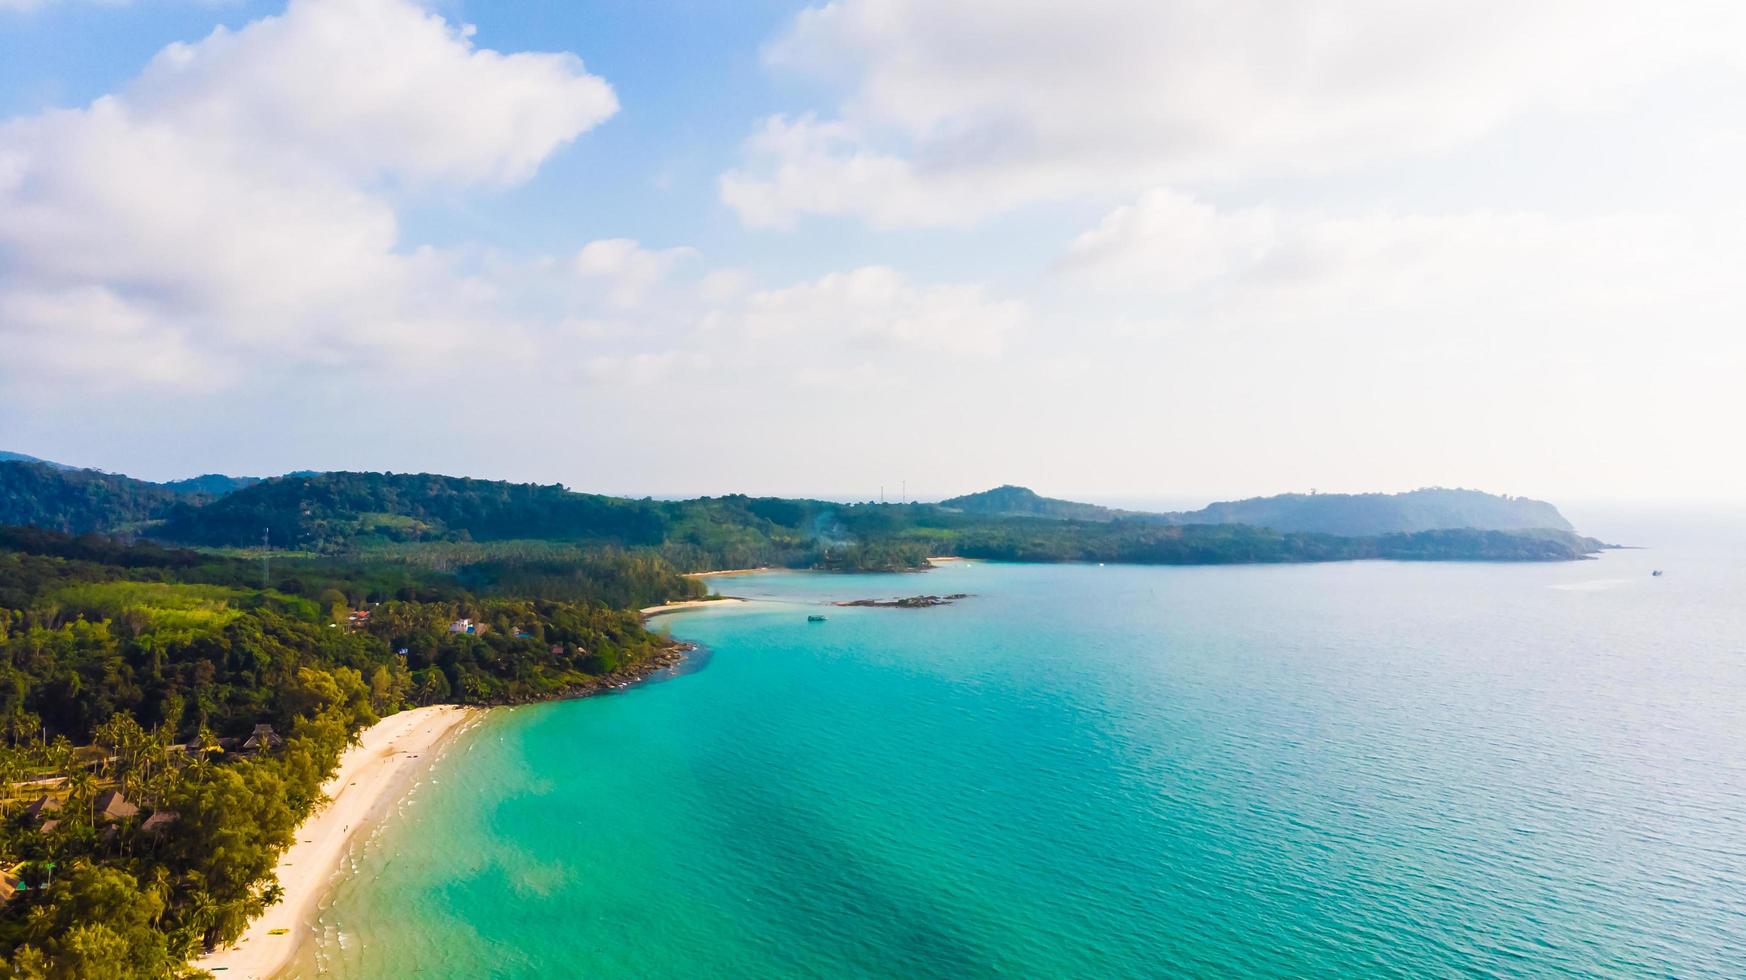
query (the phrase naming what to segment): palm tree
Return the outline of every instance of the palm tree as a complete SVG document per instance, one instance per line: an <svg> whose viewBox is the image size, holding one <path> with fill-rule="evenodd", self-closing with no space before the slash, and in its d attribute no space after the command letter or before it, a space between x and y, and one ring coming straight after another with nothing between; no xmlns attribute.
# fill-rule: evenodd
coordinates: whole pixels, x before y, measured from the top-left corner
<svg viewBox="0 0 1746 980"><path fill-rule="evenodd" d="M58 736L42 750L42 755L55 772L64 776L69 775L75 767L76 750L70 741L64 736Z"/></svg>
<svg viewBox="0 0 1746 980"><path fill-rule="evenodd" d="M0 818L7 814L13 801L14 785L24 773L24 766L22 761L13 750L2 750L0 754Z"/></svg>
<svg viewBox="0 0 1746 980"><path fill-rule="evenodd" d="M80 766L68 775L71 799L82 799L87 803L90 826L95 826L95 800L97 780L94 774L87 768Z"/></svg>

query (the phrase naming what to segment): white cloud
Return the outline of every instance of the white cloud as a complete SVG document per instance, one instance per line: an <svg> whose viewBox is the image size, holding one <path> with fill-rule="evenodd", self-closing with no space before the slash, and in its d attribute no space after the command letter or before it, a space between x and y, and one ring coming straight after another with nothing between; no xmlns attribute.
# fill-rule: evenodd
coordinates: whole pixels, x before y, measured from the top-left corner
<svg viewBox="0 0 1746 980"><path fill-rule="evenodd" d="M1175 360L1216 364L1217 369L1177 380L1186 399L1215 403L1232 391L1266 393L1224 413L1225 425L1263 431L1271 418L1320 434L1385 432L1396 462L1434 473L1438 440L1461 446L1475 464L1486 455L1510 454L1524 471L1556 472L1563 446L1594 471L1609 467L1606 445L1660 468L1617 479L1651 484L1669 473L1692 474L1708 467L1702 445L1721 435L1733 395L1725 379L1746 370L1746 300L1737 289L1738 269L1746 265L1746 235L1733 222L1659 213L1624 213L1588 218L1494 210L1446 215L1373 212L1349 215L1280 207L1219 210L1170 192L1152 192L1077 240L1060 265L1061 285L1119 294L1123 308L1145 314L1116 320L1112 331L1144 363L1147 351L1168 351ZM1242 243L1184 276L1186 243Z"/></svg>
<svg viewBox="0 0 1746 980"><path fill-rule="evenodd" d="M187 328L137 304L130 304L102 286L89 286L44 293L15 290L0 292L0 322L6 335L7 363L15 369L39 377L76 378L91 389L111 388L118 379L135 379L192 389L216 388L216 379L229 365L189 346Z"/></svg>
<svg viewBox="0 0 1746 980"><path fill-rule="evenodd" d="M869 266L782 288L751 293L734 311L716 314L709 323L713 327L727 326L769 350L786 350L804 360L844 346L869 352L909 349L965 355L990 355L1001 351L1010 332L1025 321L1027 314L1022 303L992 298L982 286L961 284L917 285L889 267Z"/></svg>
<svg viewBox="0 0 1746 980"><path fill-rule="evenodd" d="M1746 7L1711 0L1645 6L1631 0L1401 4L1387 0L1331 5L1301 0L1242 0L1213 4L1176 0L1093 0L1075 5L1038 0L840 0L802 12L765 53L771 67L824 79L846 91L834 118L776 116L764 121L748 143L746 164L721 178L721 196L751 226L782 226L805 214L856 215L878 226L961 224L1031 201L1131 192L1158 183L1216 182L1270 175L1324 172L1457 146L1537 109L1575 110L1603 104L1616 91L1667 71L1721 59L1738 66Z"/></svg>
<svg viewBox="0 0 1746 980"><path fill-rule="evenodd" d="M654 385L669 381L688 373L694 373L705 369L712 363L707 356L693 351L674 350L670 351L645 352L622 355L597 355L586 358L581 364L583 376L595 384L638 387Z"/></svg>
<svg viewBox="0 0 1746 980"><path fill-rule="evenodd" d="M603 239L587 243L574 258L573 265L577 273L584 278L608 283L610 302L621 307L636 306L649 291L666 280L680 263L697 258L698 252L689 246L657 250L645 249L637 241L629 239Z"/></svg>
<svg viewBox="0 0 1746 980"><path fill-rule="evenodd" d="M410 0L293 0L282 16L259 20L234 33L221 28L199 42L165 47L130 87L126 99L140 113L187 135L205 135L251 148L259 163L276 160L286 169L333 168L350 177L507 184L525 180L554 150L611 116L618 107L612 88L569 53L501 53L474 47L470 29L457 28Z"/></svg>
<svg viewBox="0 0 1746 980"><path fill-rule="evenodd" d="M1221 213L1212 206L1170 189L1156 189L1147 192L1134 204L1118 208L1105 217L1098 227L1075 238L1059 263L1060 270L1103 285L1121 285L1172 292L1187 290L1250 265L1276 245L1276 222L1270 210L1253 208Z"/></svg>
<svg viewBox="0 0 1746 980"><path fill-rule="evenodd" d="M1174 191L1154 189L1073 241L1056 267L1071 282L1171 300L1178 317L1206 326L1220 323L1378 321L1398 331L1431 333L1443 327L1458 336L1489 328L1508 336L1555 329L1593 335L1604 324L1653 323L1678 310L1678 325L1660 325L1657 331L1714 330L1718 311L1746 312L1730 283L1746 254L1746 238L1727 222L1705 222L1668 214L1628 213L1589 218L1557 217L1539 213L1486 211L1447 215L1371 213L1339 215L1313 210L1247 207L1222 210Z"/></svg>
<svg viewBox="0 0 1746 980"><path fill-rule="evenodd" d="M134 82L82 109L53 111L0 124L0 300L16 313L0 324L0 339L57 337L69 366L100 357L97 338L105 328L77 329L55 310L84 309L157 355L106 359L114 379L166 384L255 352L324 364L394 346L401 358L439 355L471 345L512 352L511 325L494 309L492 288L468 275L457 255L405 247L384 185L498 186L527 178L543 158L614 111L611 89L569 54L502 54L476 48L462 31L409 0L294 0L284 14L163 50ZM17 370L40 378L60 361Z"/></svg>

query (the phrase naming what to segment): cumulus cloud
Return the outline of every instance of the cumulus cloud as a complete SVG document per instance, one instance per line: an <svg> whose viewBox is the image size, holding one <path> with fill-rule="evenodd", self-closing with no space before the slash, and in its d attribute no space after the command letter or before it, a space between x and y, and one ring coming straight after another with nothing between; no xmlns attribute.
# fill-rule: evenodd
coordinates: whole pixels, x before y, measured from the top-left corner
<svg viewBox="0 0 1746 980"><path fill-rule="evenodd" d="M1149 185L1330 171L1459 145L1537 109L1575 110L1603 103L1617 90L1673 69L1720 59L1738 65L1746 8L1708 0L1646 6L1628 0L1401 4L1381 0L1334 5L1301 0L1249 0L1212 4L1178 0L1096 0L1071 5L1035 0L840 0L802 12L764 54L769 66L833 84L845 92L834 116L777 115L762 122L746 145L746 162L720 179L721 197L751 226L783 226L806 214L854 215L882 227L965 223L1028 202L1137 190Z"/></svg>
<svg viewBox="0 0 1746 980"><path fill-rule="evenodd" d="M609 84L587 73L579 58L569 53L501 53L473 46L470 28L458 28L409 0L293 0L284 15L257 21L234 33L221 28L196 44L172 44L157 55L124 96L138 114L181 133L247 146L262 161L279 160L286 169L331 168L348 177L509 184L525 180L556 149L615 113L618 104Z"/></svg>
<svg viewBox="0 0 1746 980"><path fill-rule="evenodd" d="M388 193L392 188L501 186L523 180L557 148L613 114L612 89L569 54L503 54L475 47L467 29L452 26L411 0L294 0L283 14L162 50L132 83L82 109L57 110L0 124L0 302L13 312L0 326L9 341L60 344L64 361L101 364L117 381L178 382L245 353L267 351L320 362L400 344L412 355L448 352L510 329L494 309L491 289L468 274L455 255L404 245ZM126 337L154 356L105 358L93 349L101 337Z"/></svg>
<svg viewBox="0 0 1746 980"><path fill-rule="evenodd" d="M1116 210L1072 242L1055 267L1059 275L1076 284L1179 301L1203 300L1183 307L1203 321L1241 317L1302 321L1316 317L1379 318L1398 313L1401 328L1422 328L1429 320L1469 329L1480 319L1520 333L1562 324L1593 331L1599 323L1648 322L1654 309L1676 302L1686 324L1712 326L1716 311L1740 306L1728 284L1746 251L1738 229L1666 213L1625 213L1579 218L1532 212L1486 211L1451 214L1401 214L1379 211L1349 215L1261 206L1221 209L1173 190L1157 189Z"/></svg>
<svg viewBox="0 0 1746 980"><path fill-rule="evenodd" d="M699 255L695 249L683 246L665 249L646 249L632 239L603 239L587 243L574 258L573 263L576 273L586 279L608 282L610 302L625 307L636 306L649 291L667 279L678 265Z"/></svg>
<svg viewBox="0 0 1746 980"><path fill-rule="evenodd" d="M1173 292L1186 290L1250 266L1274 247L1278 236L1273 212L1258 207L1222 212L1208 204L1170 189L1156 189L1146 192L1135 204L1120 207L1105 217L1099 225L1075 238L1058 264L1060 270L1094 283Z"/></svg>
<svg viewBox="0 0 1746 980"><path fill-rule="evenodd" d="M983 286L966 284L918 285L888 267L868 266L781 288L751 293L735 310L713 314L709 326L726 327L767 346L781 346L810 358L817 353L841 347L874 352L907 349L975 356L999 353L1011 331L1026 320L1026 309L1018 302L991 297Z"/></svg>
<svg viewBox="0 0 1746 980"><path fill-rule="evenodd" d="M1746 236L1730 221L1662 213L1617 213L1586 218L1517 211L1337 214L1306 208L1254 207L1219 209L1170 191L1154 191L1112 214L1073 243L1057 267L1058 280L1082 298L1111 293L1133 315L1113 321L1120 342L1220 358L1225 367L1209 377L1235 376L1297 406L1293 411L1335 417L1334 426L1440 431L1469 442L1480 432L1518 447L1537 438L1593 441L1600 432L1647 453L1652 420L1679 416L1691 424L1678 438L1692 442L1730 398L1724 378L1746 370L1746 340L1737 329L1746 308L1735 282L1746 259ZM1638 398L1649 399L1669 414L1643 414ZM1207 242L1210 256L1199 262L1192 255L1194 241ZM1546 426L1545 434L1511 430L1511 424Z"/></svg>

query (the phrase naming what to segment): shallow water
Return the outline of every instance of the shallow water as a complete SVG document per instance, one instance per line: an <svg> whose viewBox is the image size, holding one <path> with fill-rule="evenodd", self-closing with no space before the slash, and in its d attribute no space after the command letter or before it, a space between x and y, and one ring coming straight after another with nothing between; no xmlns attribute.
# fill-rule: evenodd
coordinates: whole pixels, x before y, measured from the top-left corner
<svg viewBox="0 0 1746 980"><path fill-rule="evenodd" d="M1559 565L1345 563L1321 566L1190 568L961 564L919 576L764 575L718 581L723 591L772 600L656 621L710 651L689 673L596 699L498 711L453 748L365 850L325 916L320 971L345 977L586 975L656 977L1520 975L1746 976L1746 581L1735 552L1699 535L1678 545ZM971 591L954 606L922 610L828 608L828 599Z"/></svg>

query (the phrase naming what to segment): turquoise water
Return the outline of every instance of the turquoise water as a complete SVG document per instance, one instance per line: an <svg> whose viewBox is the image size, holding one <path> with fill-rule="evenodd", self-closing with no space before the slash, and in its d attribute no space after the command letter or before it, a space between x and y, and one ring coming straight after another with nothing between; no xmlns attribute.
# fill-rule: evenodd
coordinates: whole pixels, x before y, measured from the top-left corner
<svg viewBox="0 0 1746 980"><path fill-rule="evenodd" d="M911 577L777 574L720 581L722 590L770 602L672 617L663 625L706 648L687 673L598 699L499 711L457 744L364 851L325 916L320 971L338 976L932 977L1031 976L1746 976L1746 576L1730 550L1614 552L1597 562L1539 566L1358 563L1306 567L1158 568L971 564ZM928 610L822 609L815 602L922 592L974 592L961 604Z"/></svg>

